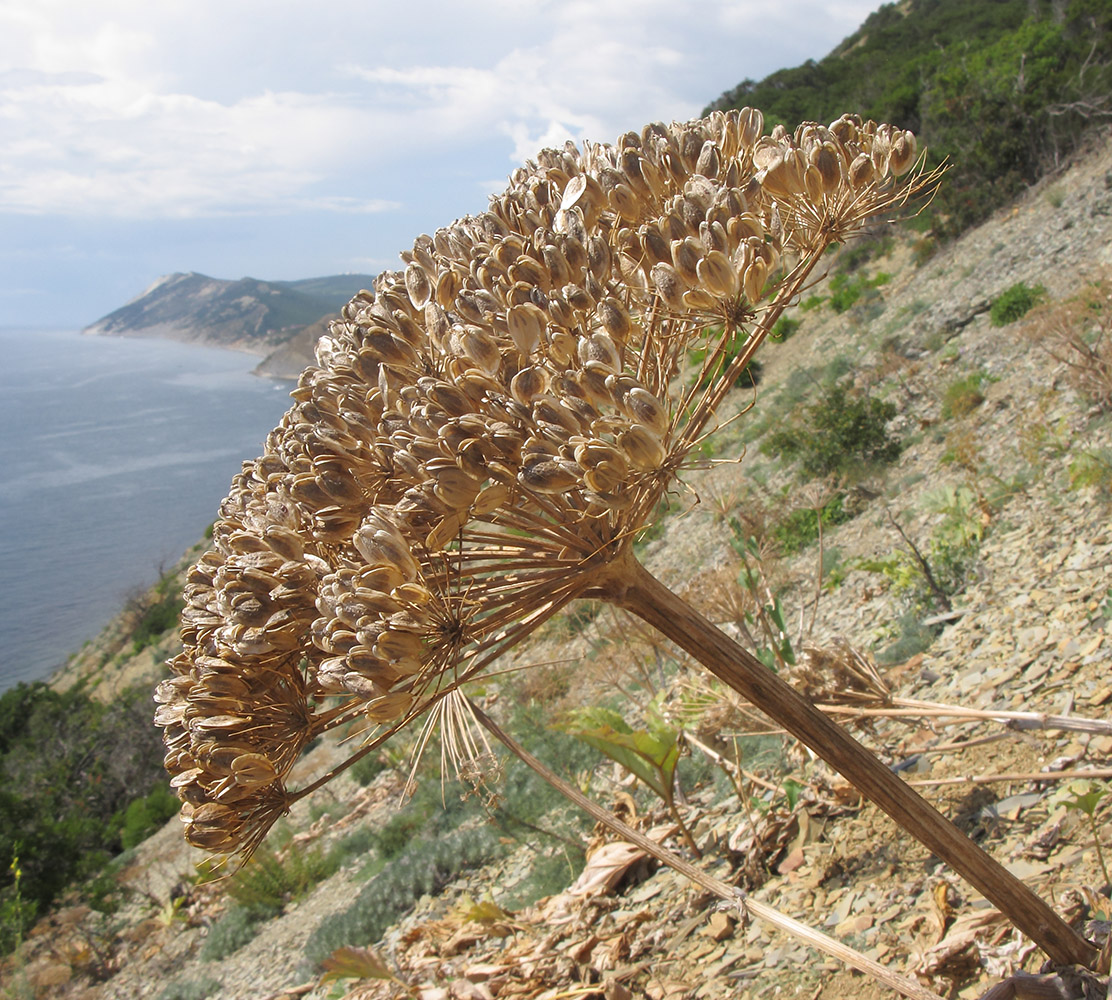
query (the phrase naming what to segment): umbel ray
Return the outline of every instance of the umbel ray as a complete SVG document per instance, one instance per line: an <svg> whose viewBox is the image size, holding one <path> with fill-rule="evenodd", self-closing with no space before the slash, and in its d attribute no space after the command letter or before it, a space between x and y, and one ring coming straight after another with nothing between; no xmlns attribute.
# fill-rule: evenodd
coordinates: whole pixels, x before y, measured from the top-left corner
<svg viewBox="0 0 1112 1000"><path fill-rule="evenodd" d="M295 791L285 784L295 761L318 734L362 718L381 727L344 767L457 692L569 602L585 596L611 602L645 619L801 740L974 885L1058 962L1088 962L1096 952L1040 900L793 689L654 579L634 558L632 542L714 425L715 412L782 312L806 285L826 247L855 235L875 214L897 210L934 189L939 173L926 173L910 133L853 117L764 134L762 114L746 108L682 124L652 124L615 142L545 151L511 175L509 188L486 211L416 240L401 271L385 273L347 304L292 394L294 401L257 460L245 464L222 505L211 547L190 572L182 618L183 649L158 693L157 723L165 728L166 758L190 844L244 859L288 806L332 776ZM741 339L745 347L726 364L727 348ZM694 350L703 351L700 371L688 364Z"/></svg>

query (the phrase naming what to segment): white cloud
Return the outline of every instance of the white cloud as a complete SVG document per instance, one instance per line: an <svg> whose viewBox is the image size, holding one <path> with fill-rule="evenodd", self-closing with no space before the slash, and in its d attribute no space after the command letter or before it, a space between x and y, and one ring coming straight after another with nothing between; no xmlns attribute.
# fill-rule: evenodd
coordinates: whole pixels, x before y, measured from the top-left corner
<svg viewBox="0 0 1112 1000"><path fill-rule="evenodd" d="M140 217L151 214L183 216L265 208L293 200L351 209L352 202L332 196L315 198L308 193L313 184L327 177L334 157L348 153L352 144L344 136L360 132L362 113L324 96L269 93L228 104L179 93L151 93L130 81L99 78L70 82L40 82L0 86L0 116L10 140L0 167L0 208L22 213L101 214ZM361 210L382 210L389 202L361 199Z"/></svg>
<svg viewBox="0 0 1112 1000"><path fill-rule="evenodd" d="M9 0L0 9L0 123L5 153L0 162L0 210L22 214L176 218L299 210L376 212L396 208L416 195L388 188L409 175L456 177L470 186L568 138L608 141L648 120L691 117L723 88L793 60L763 65L793 38L825 27L833 45L867 13L870 3L785 0L773 14L764 0L516 0L430 0L414 5L335 0L326 7L244 0L230 4L209 0Z"/></svg>

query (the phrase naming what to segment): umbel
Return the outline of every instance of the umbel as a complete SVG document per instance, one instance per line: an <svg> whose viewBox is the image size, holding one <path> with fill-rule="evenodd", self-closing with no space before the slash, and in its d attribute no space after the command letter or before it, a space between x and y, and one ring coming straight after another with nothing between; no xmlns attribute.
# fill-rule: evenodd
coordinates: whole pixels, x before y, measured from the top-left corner
<svg viewBox="0 0 1112 1000"><path fill-rule="evenodd" d="M166 758L190 844L245 859L288 806L425 713L458 719L465 685L570 601L590 596L623 606L655 625L819 753L976 885L1059 961L1077 961L1091 951L1048 907L965 838L821 713L656 582L633 558L632 542L715 425L715 412L782 312L806 285L825 249L858 233L870 216L900 208L938 181L923 170L911 133L852 117L763 134L762 114L746 108L682 124L653 124L606 144L548 150L518 170L487 211L416 239L401 272L387 272L347 304L293 393L294 401L257 460L245 464L222 505L211 548L190 572L182 621L183 652L171 662L173 676L159 687L156 723L165 728ZM375 727L347 763L306 788L290 789L286 778L305 747L322 732L358 720ZM705 361L693 370L688 360L697 348ZM728 346L745 345L726 365Z"/></svg>

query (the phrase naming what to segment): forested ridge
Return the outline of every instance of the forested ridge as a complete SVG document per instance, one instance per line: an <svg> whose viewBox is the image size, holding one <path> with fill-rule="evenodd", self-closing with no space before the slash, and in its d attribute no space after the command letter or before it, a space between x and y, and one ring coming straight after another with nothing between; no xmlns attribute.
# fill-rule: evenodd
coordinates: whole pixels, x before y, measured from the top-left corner
<svg viewBox="0 0 1112 1000"><path fill-rule="evenodd" d="M762 109L768 123L792 127L804 120L829 122L850 108L864 117L914 130L934 165L947 159L953 167L924 221L940 236L951 236L982 220L1070 154L1092 126L1112 121L1112 6L1102 0L909 0L884 5L826 58L775 72L759 82L747 79L719 97L707 110L752 106Z"/></svg>

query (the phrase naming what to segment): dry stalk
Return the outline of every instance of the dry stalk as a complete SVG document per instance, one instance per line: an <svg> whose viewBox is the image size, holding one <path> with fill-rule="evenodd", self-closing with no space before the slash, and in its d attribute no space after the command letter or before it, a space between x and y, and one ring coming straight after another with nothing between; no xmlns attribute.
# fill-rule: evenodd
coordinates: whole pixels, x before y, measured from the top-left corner
<svg viewBox="0 0 1112 1000"><path fill-rule="evenodd" d="M1103 734L1112 734L1112 722L1068 715L1057 715L1045 713L974 709L913 699L892 698L888 706L872 708L859 705L829 704L817 705L821 710L830 715L846 715L852 719L877 717L894 718L947 718L959 720L979 720L997 722L1016 730L1044 729Z"/></svg>
<svg viewBox="0 0 1112 1000"><path fill-rule="evenodd" d="M1023 781L1041 782L1067 780L1076 778L1089 779L1101 779L1112 778L1112 768L1090 768L1059 771L1048 771L964 776L940 779L918 779L909 781L909 784L921 787L935 787L959 784L986 784L998 782Z"/></svg>
<svg viewBox="0 0 1112 1000"><path fill-rule="evenodd" d="M798 664L788 673L788 679L824 712L833 715L847 715L853 718L887 717L892 718L946 718L993 721L1017 730L1046 729L1106 734L1112 734L1112 721L1049 713L969 708L964 706L894 696L877 669L871 657L862 653L841 637L835 637L823 646L808 644L804 646Z"/></svg>
<svg viewBox="0 0 1112 1000"><path fill-rule="evenodd" d="M207 552L190 573L182 619L183 650L157 694L172 786L179 792L186 835L193 845L235 859L245 858L288 807L491 667L500 656L577 598L599 598L626 608L662 632L804 742L967 878L1059 963L1091 961L1096 952L1032 892L961 834L840 728L646 573L632 556L632 545L713 427L716 411L787 305L805 288L826 248L858 233L870 217L902 208L939 178L916 169L911 133L851 117L764 134L761 113L746 109L684 124L652 125L606 144L547 151L512 175L509 189L484 212L416 240L401 272L387 272L345 306L292 395L295 403L231 486ZM312 738L360 718L381 728L337 769L300 790L286 787L292 768ZM697 348L707 360L692 377L687 360ZM730 344L744 346L723 366Z"/></svg>
<svg viewBox="0 0 1112 1000"><path fill-rule="evenodd" d="M1112 279L1104 277L1090 283L1080 295L1066 302L1043 306L1030 313L1024 324L1027 336L1056 361L1065 366L1067 379L1092 401L1097 409L1104 412L1112 411L1112 314L1108 308L1112 299Z"/></svg>

